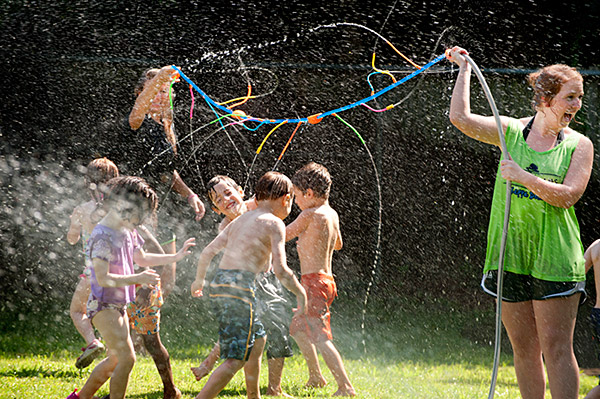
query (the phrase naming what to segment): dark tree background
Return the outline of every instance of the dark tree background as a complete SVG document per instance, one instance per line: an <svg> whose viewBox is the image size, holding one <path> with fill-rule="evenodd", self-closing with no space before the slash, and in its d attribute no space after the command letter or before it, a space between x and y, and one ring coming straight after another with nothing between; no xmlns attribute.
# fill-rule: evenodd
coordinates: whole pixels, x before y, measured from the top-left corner
<svg viewBox="0 0 600 399"><path fill-rule="evenodd" d="M598 149L598 67L600 56L600 2L487 1L390 1L354 0L329 2L291 1L158 1L125 3L114 1L5 1L0 4L0 85L4 94L0 102L0 309L6 314L23 315L42 307L65 311L82 262L78 250L65 243L68 218L74 206L85 199L81 169L95 156L106 156L118 163L123 173L133 173L149 160L128 158L123 150L135 137L125 137L120 126L133 104L133 86L145 68L175 64L217 102L246 95L248 77L256 94L271 93L247 102L242 109L251 115L271 117L303 117L339 107L371 95L366 80L375 48L377 67L408 73L412 68L383 41L367 29L340 23L354 23L378 32L421 66L451 45L461 45L484 70L502 115L523 116L531 112L525 72L559 61L579 68L586 76L586 99L575 128L591 138ZM372 158L354 133L333 116L300 131L276 169L289 175L310 159L327 165L334 179L331 201L341 218L346 247L336 255L334 269L339 283L341 302L363 302L372 276L371 300L388 313L402 300L460 302L462 310L489 312L494 303L478 289L484 254L488 212L499 151L464 137L448 122L449 101L456 71L445 61L378 99L378 108L407 99L386 113L372 113L361 107L340 114L364 137ZM200 128L215 117L197 93L193 120L189 120L190 95L185 83L176 84L176 124L183 152L189 155L184 177L196 192L203 192L203 185L213 174L224 173L250 186L266 171L272 169L294 126L284 126L274 133L254 162L254 153L271 127L263 127L255 132L235 130L210 136L218 126ZM585 247L599 236L598 155L587 192L576 206ZM198 238L200 247L215 235L216 216L209 210L203 223L187 222L185 231ZM179 267L179 295L186 295L195 262L192 258ZM491 112L474 76L473 107L476 112ZM582 307L578 331L581 348L588 344L585 321L590 305ZM391 84L388 77L378 75L370 79L377 90ZM381 258L375 257L378 225L381 229ZM297 269L292 245L289 262ZM588 292L595 296L591 279Z"/></svg>

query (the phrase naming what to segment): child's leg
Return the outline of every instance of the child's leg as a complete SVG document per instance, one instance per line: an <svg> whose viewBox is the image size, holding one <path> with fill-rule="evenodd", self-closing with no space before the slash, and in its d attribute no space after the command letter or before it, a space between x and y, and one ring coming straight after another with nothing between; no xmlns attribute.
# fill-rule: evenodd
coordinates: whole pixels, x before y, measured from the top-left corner
<svg viewBox="0 0 600 399"><path fill-rule="evenodd" d="M293 336L297 343L302 354L306 361L309 372L309 378L306 384L307 387L314 387L319 388L324 386L328 383L322 374L315 346L310 341L306 333L298 330Z"/></svg>
<svg viewBox="0 0 600 399"><path fill-rule="evenodd" d="M112 309L107 309L99 312L94 318L94 324L98 329L104 338L109 350L109 357L98 364L79 394L81 399L91 399L96 391L110 378L110 394L112 399L124 399L128 382L128 378L135 361L135 355L133 351L133 345L129 337L128 321L126 316L122 315L119 311Z"/></svg>
<svg viewBox="0 0 600 399"><path fill-rule="evenodd" d="M157 332L156 334L142 335L143 342L145 347L151 355L154 361L164 386L164 399L175 399L181 397L181 393L175 386L173 378L169 355L166 349L161 342L159 334Z"/></svg>
<svg viewBox="0 0 600 399"><path fill-rule="evenodd" d="M266 393L267 396L284 396L289 397L289 395L284 394L281 387L282 374L285 360L285 358L272 358L268 359L268 387Z"/></svg>
<svg viewBox="0 0 600 399"><path fill-rule="evenodd" d="M192 367L190 368L196 379L198 381L207 376L214 367L220 356L220 346L218 341L212 349L208 356L204 360L198 367Z"/></svg>
<svg viewBox="0 0 600 399"><path fill-rule="evenodd" d="M130 340L128 321L127 315L121 315L117 310L106 310L98 313L94 318L94 324L98 329L102 335L108 347L115 352L118 362L114 370L110 379L110 395L111 399L124 399L128 383L129 376L136 360L132 341Z"/></svg>
<svg viewBox="0 0 600 399"><path fill-rule="evenodd" d="M201 391L194 399L211 399L216 397L220 393L233 377L244 365L244 361L236 359L226 359L211 375Z"/></svg>
<svg viewBox="0 0 600 399"><path fill-rule="evenodd" d="M113 351L108 350L108 356L100 362L99 362L90 375L82 388L78 393L80 399L89 399L93 398L95 393L106 383L111 376L118 362L118 359L116 355Z"/></svg>
<svg viewBox="0 0 600 399"><path fill-rule="evenodd" d="M341 356L331 341L328 340L323 342L317 343L317 347L321 353L326 363L333 375L338 385L338 390L333 396L355 396L354 388L350 382L343 364Z"/></svg>
<svg viewBox="0 0 600 399"><path fill-rule="evenodd" d="M265 337L255 339L249 358L244 367L245 378L247 391L247 395L248 399L260 398L260 390L259 385L261 361L266 341Z"/></svg>
<svg viewBox="0 0 600 399"><path fill-rule="evenodd" d="M96 339L92 325L86 314L86 305L90 292L90 287L89 278L83 276L79 281L74 292L70 306L70 315L77 330L84 339L86 343L86 346L90 344Z"/></svg>

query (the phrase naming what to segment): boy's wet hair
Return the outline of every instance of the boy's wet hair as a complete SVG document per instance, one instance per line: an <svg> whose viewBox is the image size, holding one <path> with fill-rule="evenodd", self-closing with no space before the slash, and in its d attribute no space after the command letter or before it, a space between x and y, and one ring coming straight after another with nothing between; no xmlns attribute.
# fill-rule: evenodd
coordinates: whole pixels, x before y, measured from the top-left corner
<svg viewBox="0 0 600 399"><path fill-rule="evenodd" d="M255 189L256 200L259 201L277 199L286 195L287 194L291 194L293 185L288 177L278 172L271 171L266 173L260 178L256 184Z"/></svg>
<svg viewBox="0 0 600 399"><path fill-rule="evenodd" d="M105 157L101 158L97 158L93 160L87 165L85 179L86 186L90 191L96 202L101 202L103 196L102 194L106 189L105 185L111 179L119 176L119 172L117 166L110 160Z"/></svg>
<svg viewBox="0 0 600 399"><path fill-rule="evenodd" d="M143 178L135 176L120 176L110 180L107 184L109 190L105 202L105 206L109 207L119 200L125 200L131 203L140 211L140 215L149 215L154 218L158 204L158 196L150 186Z"/></svg>
<svg viewBox="0 0 600 399"><path fill-rule="evenodd" d="M316 196L322 198L328 198L332 181L329 173L326 167L314 162L310 162L297 171L292 178L292 184L304 193L310 188Z"/></svg>
<svg viewBox="0 0 600 399"><path fill-rule="evenodd" d="M532 101L532 105L534 109L543 104L545 102L548 106L554 97L558 94L564 84L571 79L576 79L583 82L583 76L578 72L576 68L561 64L556 64L554 65L550 65L528 75L528 81L534 92L534 97Z"/></svg>
<svg viewBox="0 0 600 399"><path fill-rule="evenodd" d="M222 182L228 185L234 189L238 191L242 190L240 186L231 178L227 176L223 175L217 175L212 178L208 181L206 188L207 189L206 194L208 199L214 204L215 202L213 197L217 194L214 189L215 186Z"/></svg>

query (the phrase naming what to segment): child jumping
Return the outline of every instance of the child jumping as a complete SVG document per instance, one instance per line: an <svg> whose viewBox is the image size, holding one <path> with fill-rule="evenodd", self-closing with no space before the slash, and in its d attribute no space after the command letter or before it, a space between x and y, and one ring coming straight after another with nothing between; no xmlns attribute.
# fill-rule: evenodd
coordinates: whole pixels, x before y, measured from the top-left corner
<svg viewBox="0 0 600 399"><path fill-rule="evenodd" d="M176 254L146 254L142 248L144 242L135 229L146 217L156 211L158 199L155 193L145 181L138 177L127 176L111 179L108 183L109 192L103 204L105 215L94 228L88 242L88 253L92 262L91 279L91 292L87 305L87 316L102 335L108 349L108 357L101 361L94 369L79 393L75 390L66 399L90 399L110 377L110 399L124 399L129 377L135 361L135 353L129 333L127 314L125 308L135 297L134 284L158 284L160 275L149 268L140 273L134 273L134 262L141 267L150 267L179 261L190 253L189 248L195 245L193 238L188 239Z"/></svg>
<svg viewBox="0 0 600 399"><path fill-rule="evenodd" d="M310 387L322 387L327 383L321 372L316 350L319 350L337 382L338 389L333 396L355 396L355 391L347 375L340 355L333 343L330 322L330 306L337 293L336 286L332 273L332 251L342 249L342 240L337 212L330 206L328 201L331 184L331 179L328 171L324 166L311 162L297 171L292 178L296 203L302 212L286 229L286 241L298 237L297 248L301 270L301 282L307 293L308 302L305 315L296 314L289 329L297 343L307 363L309 371L309 379L306 385Z"/></svg>
<svg viewBox="0 0 600 399"><path fill-rule="evenodd" d="M273 269L257 273L256 284L257 313L259 319L263 324L267 334L267 355L269 375L266 396L287 396L282 392L281 381L285 358L293 355L289 334L289 327L291 320L291 310L279 281L272 270ZM244 200L244 191L234 180L227 176L219 175L211 179L207 184L208 196L213 205L213 210L225 216L219 227L219 233L232 221L244 213L257 207L255 199ZM217 342L208 356L199 366L191 369L197 381L209 374L219 357L220 352L219 343Z"/></svg>
<svg viewBox="0 0 600 399"><path fill-rule="evenodd" d="M224 361L212 374L196 399L215 398L239 370L244 367L246 375L247 398L259 398L260 357L265 343L265 332L256 315L255 282L257 273L266 270L272 256L272 265L275 275L297 298L298 314L304 313L306 302L306 293L286 263L285 250L285 226L282 220L289 215L292 204L292 182L285 176L276 172L269 172L260 178L255 188L257 208L247 212L233 220L201 253L198 263L196 278L191 287L193 297L202 296L207 268L216 254L224 250L217 272L210 285L210 296L215 305L219 322L219 332L220 354Z"/></svg>
<svg viewBox="0 0 600 399"><path fill-rule="evenodd" d="M90 200L76 206L70 218L70 225L66 240L73 246L81 239L85 263L85 267L77 285L70 304L70 315L74 325L86 342L86 346L82 348L83 352L77 359L74 365L78 368L84 368L88 366L105 350L104 346L96 337L91 323L86 314L86 305L90 292L90 286L91 262L87 253L87 241L94 227L100 218L98 210L102 203L103 198L100 186L107 183L111 178L118 177L119 173L117 166L105 157L92 160L87 166L85 178L85 184L90 196Z"/></svg>

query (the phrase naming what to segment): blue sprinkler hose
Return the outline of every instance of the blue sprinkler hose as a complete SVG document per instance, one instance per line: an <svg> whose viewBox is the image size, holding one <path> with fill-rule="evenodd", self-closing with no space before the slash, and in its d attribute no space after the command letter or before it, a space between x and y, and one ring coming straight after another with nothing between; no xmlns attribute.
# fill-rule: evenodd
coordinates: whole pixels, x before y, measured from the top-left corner
<svg viewBox="0 0 600 399"><path fill-rule="evenodd" d="M428 69L445 58L445 53L437 57L419 69L406 76L400 80L384 88L370 96L363 99L342 107L322 113L317 114L319 120L327 116L345 111L368 102L395 88ZM178 72L182 78L192 86L206 101L227 114L231 114L231 110L215 102L184 74L180 69L173 65L172 68ZM276 124L284 122L290 123L309 122L308 118L284 119L265 119L260 120L265 123ZM248 118L248 120L252 120L254 118Z"/></svg>
<svg viewBox="0 0 600 399"><path fill-rule="evenodd" d="M502 322L501 323L504 260L506 241L510 216L511 196L512 189L510 180L506 180L506 191L505 210L503 226L503 230L501 238L498 266L497 285L496 321L495 330L495 340L494 361L490 386L488 395L488 399L492 399L494 397L498 371L500 351L501 334ZM499 114L490 90L482 73L473 60L468 55L462 54L472 67L481 84L495 119L501 144L502 156L505 161L509 158Z"/></svg>

